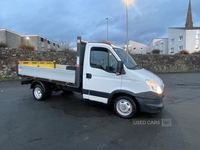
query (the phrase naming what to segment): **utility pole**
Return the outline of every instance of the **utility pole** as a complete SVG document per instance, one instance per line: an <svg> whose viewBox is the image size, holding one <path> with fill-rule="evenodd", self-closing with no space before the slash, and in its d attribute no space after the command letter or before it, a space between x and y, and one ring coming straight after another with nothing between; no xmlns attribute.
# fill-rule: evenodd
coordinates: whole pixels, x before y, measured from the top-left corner
<svg viewBox="0 0 200 150"><path fill-rule="evenodd" d="M127 37L127 53L128 51L128 4L129 0L126 0L126 23Z"/></svg>
<svg viewBox="0 0 200 150"><path fill-rule="evenodd" d="M108 40L108 18L106 18L107 22L107 42Z"/></svg>

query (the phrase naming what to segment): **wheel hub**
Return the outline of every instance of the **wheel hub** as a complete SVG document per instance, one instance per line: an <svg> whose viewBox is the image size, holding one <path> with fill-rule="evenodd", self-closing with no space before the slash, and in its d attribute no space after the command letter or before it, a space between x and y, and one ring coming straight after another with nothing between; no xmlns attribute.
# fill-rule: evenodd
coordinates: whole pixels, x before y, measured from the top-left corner
<svg viewBox="0 0 200 150"><path fill-rule="evenodd" d="M123 101L123 99L117 102L117 109L118 113L119 113L124 116L129 116L127 115L131 114L132 110L132 105L129 101L124 99Z"/></svg>
<svg viewBox="0 0 200 150"><path fill-rule="evenodd" d="M38 86L36 89L35 87L34 94L37 99L40 99L42 95L42 91Z"/></svg>

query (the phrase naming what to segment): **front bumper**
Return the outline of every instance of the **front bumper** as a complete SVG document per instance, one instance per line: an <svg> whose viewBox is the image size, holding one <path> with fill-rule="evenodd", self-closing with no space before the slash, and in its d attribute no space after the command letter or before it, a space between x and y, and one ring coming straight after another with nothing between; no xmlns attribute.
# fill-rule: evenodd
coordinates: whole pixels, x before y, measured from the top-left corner
<svg viewBox="0 0 200 150"><path fill-rule="evenodd" d="M164 107L165 101L163 99L164 95L158 95L152 92L147 92L149 93L144 93L138 94L138 98L137 96L136 98L139 104L140 110L140 112L154 113L158 113L162 111Z"/></svg>

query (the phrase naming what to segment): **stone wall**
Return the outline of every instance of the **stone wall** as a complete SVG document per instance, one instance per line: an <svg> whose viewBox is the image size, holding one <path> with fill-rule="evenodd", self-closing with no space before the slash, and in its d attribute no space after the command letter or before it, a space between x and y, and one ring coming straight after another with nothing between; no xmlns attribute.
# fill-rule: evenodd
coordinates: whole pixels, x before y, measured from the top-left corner
<svg viewBox="0 0 200 150"><path fill-rule="evenodd" d="M55 52L33 51L29 51L18 49L11 49L8 48L4 49L0 49L0 81L2 77L3 78L17 78L16 69L16 62L17 60L26 61L52 61L56 60L57 64L71 65L75 65L76 63L76 53L71 51L67 52ZM200 55L147 55L137 54L132 56L134 59L138 64L140 66L152 72L157 73L172 73L193 72L200 72Z"/></svg>
<svg viewBox="0 0 200 150"><path fill-rule="evenodd" d="M152 72L157 73L189 73L200 72L200 55L160 55L140 55L136 54L138 55L131 55L138 64L140 66Z"/></svg>

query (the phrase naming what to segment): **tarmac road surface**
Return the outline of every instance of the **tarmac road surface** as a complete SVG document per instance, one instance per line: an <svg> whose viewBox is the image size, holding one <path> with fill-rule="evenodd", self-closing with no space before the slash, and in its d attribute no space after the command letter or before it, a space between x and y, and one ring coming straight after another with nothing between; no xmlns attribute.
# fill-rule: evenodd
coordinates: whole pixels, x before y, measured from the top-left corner
<svg viewBox="0 0 200 150"><path fill-rule="evenodd" d="M166 102L164 110L158 114L147 114L143 113L132 119L123 119L115 115L114 111L107 106L95 102L83 101L81 95L76 93L64 94L61 92L54 92L49 100L41 101L36 101L33 97L30 89L30 85L20 85L20 81L0 81L0 150L53 150L57 149L74 150L97 150L106 149L116 150L129 149L144 150L142 149L155 150L159 149L166 150L171 150L178 149L183 150L187 149L196 150L200 150L200 73L189 73L187 74L158 74L165 83L165 96L164 98Z"/></svg>

